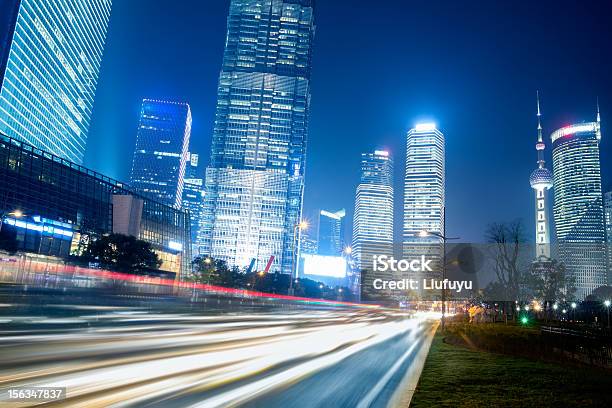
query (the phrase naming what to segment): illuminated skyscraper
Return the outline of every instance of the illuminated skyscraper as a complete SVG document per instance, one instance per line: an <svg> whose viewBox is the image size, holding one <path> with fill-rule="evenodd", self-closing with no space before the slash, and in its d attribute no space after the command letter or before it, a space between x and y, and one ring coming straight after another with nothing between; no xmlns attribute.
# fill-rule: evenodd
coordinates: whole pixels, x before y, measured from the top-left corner
<svg viewBox="0 0 612 408"><path fill-rule="evenodd" d="M344 248L344 218L346 214L345 208L334 212L324 210L320 210L318 230L318 255L324 255L337 256L341 254Z"/></svg>
<svg viewBox="0 0 612 408"><path fill-rule="evenodd" d="M90 124L95 94L111 10L111 0L1 0L0 5L0 108L0 132L76 163L82 163Z"/></svg>
<svg viewBox="0 0 612 408"><path fill-rule="evenodd" d="M612 191L604 193L604 217L606 233L606 245L608 260L607 267L608 271L607 284L612 286Z"/></svg>
<svg viewBox="0 0 612 408"><path fill-rule="evenodd" d="M308 116L309 112L311 57L314 26L312 0L231 0L227 27L227 37L222 68L219 80L217 104L210 163L205 175L205 201L203 222L206 239L203 250L212 257L226 261L229 265L244 267L256 259L256 268L263 269L273 256L271 272L291 273L294 266L295 226L301 218Z"/></svg>
<svg viewBox="0 0 612 408"><path fill-rule="evenodd" d="M600 119L598 111L597 121L567 126L553 132L551 136L553 151L554 197L554 215L557 239L559 247L559 259L565 263L568 272L575 278L576 294L577 298L582 299L594 289L606 283L606 259L604 218L602 198L600 167L599 144L601 138Z"/></svg>
<svg viewBox="0 0 612 408"><path fill-rule="evenodd" d="M534 170L530 177L530 184L535 193L535 214L536 260L545 261L550 258L550 235L549 208L549 191L553 186L553 175L545 166L544 154L545 146L542 135L541 116L539 100L539 93L537 96L537 115L538 123L537 127L538 139L536 146L538 157L538 168Z"/></svg>
<svg viewBox="0 0 612 408"><path fill-rule="evenodd" d="M393 255L393 201L394 197L393 182L393 164L392 159L388 151L378 150L372 153L363 153L361 163L361 178L356 190L355 210L354 215L352 245L352 255L360 269L371 268L374 255Z"/></svg>
<svg viewBox="0 0 612 408"><path fill-rule="evenodd" d="M192 119L189 104L183 103L144 99L142 105L130 180L131 186L138 191L165 204L180 208L182 199L185 171L187 161Z"/></svg>
<svg viewBox="0 0 612 408"><path fill-rule="evenodd" d="M416 124L415 128L409 130L407 136L407 152L405 174L403 212L404 210L403 239L405 257L409 257L422 255L422 253L406 253L407 248L415 249L416 246L423 244L436 244L442 241L436 234L444 235L445 181L445 147L444 136L433 123ZM424 236L424 232L433 233Z"/></svg>
<svg viewBox="0 0 612 408"><path fill-rule="evenodd" d="M201 247L203 238L202 233L201 219L202 213L204 196L203 189L203 170L200 165L199 159L199 155L194 153L188 153L182 197L182 209L188 211L190 216L191 228L192 255L195 257L201 254Z"/></svg>

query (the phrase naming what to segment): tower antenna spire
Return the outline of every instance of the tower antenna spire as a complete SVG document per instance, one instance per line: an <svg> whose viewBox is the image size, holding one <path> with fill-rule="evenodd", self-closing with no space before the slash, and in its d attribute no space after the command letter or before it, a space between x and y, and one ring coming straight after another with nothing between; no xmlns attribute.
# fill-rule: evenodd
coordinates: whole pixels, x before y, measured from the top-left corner
<svg viewBox="0 0 612 408"><path fill-rule="evenodd" d="M545 149L545 145L543 141L542 129L541 120L541 111L540 106L539 89L536 92L537 115L537 119L538 123L537 126L538 140L536 145L536 149L538 154L538 164L539 168L544 168L545 163L544 159L543 150Z"/></svg>
<svg viewBox="0 0 612 408"><path fill-rule="evenodd" d="M538 143L542 143L543 141L542 133L541 116L540 103L539 94L539 90L536 91L537 109L537 116L538 124L537 128L538 132Z"/></svg>
<svg viewBox="0 0 612 408"><path fill-rule="evenodd" d="M600 119L600 115L599 100L597 96L596 107L597 105L597 119L596 119L599 124L601 120Z"/></svg>

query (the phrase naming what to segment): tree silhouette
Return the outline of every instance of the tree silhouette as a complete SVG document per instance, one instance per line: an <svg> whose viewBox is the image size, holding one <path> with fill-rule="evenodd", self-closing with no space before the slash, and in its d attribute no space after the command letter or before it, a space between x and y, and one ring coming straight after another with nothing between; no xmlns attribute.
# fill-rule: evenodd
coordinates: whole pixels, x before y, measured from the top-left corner
<svg viewBox="0 0 612 408"><path fill-rule="evenodd" d="M139 274L158 269L162 263L158 256L153 250L151 244L145 241L139 240L132 236L117 234L110 234L98 238L94 240L90 241L82 256L83 260L90 261L99 262L103 268L124 272Z"/></svg>

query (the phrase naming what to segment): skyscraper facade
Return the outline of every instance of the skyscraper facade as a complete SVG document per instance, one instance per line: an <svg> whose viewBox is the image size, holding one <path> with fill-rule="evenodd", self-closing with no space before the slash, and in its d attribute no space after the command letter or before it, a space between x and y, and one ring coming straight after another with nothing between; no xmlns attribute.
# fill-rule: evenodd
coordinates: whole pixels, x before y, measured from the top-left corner
<svg viewBox="0 0 612 408"><path fill-rule="evenodd" d="M608 285L612 285L612 191L604 193L604 221L605 223L606 237L607 263L607 279Z"/></svg>
<svg viewBox="0 0 612 408"><path fill-rule="evenodd" d="M0 132L73 162L82 163L90 124L95 94L111 10L111 0L3 0L0 15Z"/></svg>
<svg viewBox="0 0 612 408"><path fill-rule="evenodd" d="M393 161L388 151L377 150L372 153L363 153L361 161L361 178L356 190L355 210L354 215L352 245L352 255L360 269L371 268L373 256L382 255L393 256L393 201L394 197L393 180Z"/></svg>
<svg viewBox="0 0 612 408"><path fill-rule="evenodd" d="M201 220L204 196L203 187L203 170L200 164L199 155L194 153L188 153L182 197L182 209L189 212L191 225L191 230L192 254L194 257L202 254L201 249L203 236L202 235Z"/></svg>
<svg viewBox="0 0 612 408"><path fill-rule="evenodd" d="M538 138L536 146L538 157L538 168L531 173L530 180L530 184L535 193L535 236L536 260L543 261L550 259L550 233L549 210L549 191L553 186L553 175L545 166L544 154L545 146L542 134L541 116L539 100L539 93L537 99L537 117L538 121L537 130Z"/></svg>
<svg viewBox="0 0 612 408"><path fill-rule="evenodd" d="M551 136L553 152L554 196L555 200L553 209L560 260L564 262L568 272L575 278L576 297L582 299L594 289L606 283L606 265L605 232L600 168L599 144L601 137L599 114L597 121L567 126L553 132Z"/></svg>
<svg viewBox="0 0 612 408"><path fill-rule="evenodd" d="M346 214L345 208L334 212L321 210L319 215L318 236L318 255L324 255L337 256L341 255L344 248L344 218Z"/></svg>
<svg viewBox="0 0 612 408"><path fill-rule="evenodd" d="M263 268L273 256L271 272L291 273L294 268L295 228L301 217L304 180L305 153L310 96L310 79L312 44L314 32L313 0L231 0L227 28L227 39L219 82L217 104L210 163L205 175L205 200L203 222L205 238L204 251L215 258L225 260L229 265L246 266L255 258L257 268Z"/></svg>
<svg viewBox="0 0 612 408"><path fill-rule="evenodd" d="M181 206L185 172L187 161L192 119L189 105L185 103L144 99L142 105L130 179L131 186L138 191L163 203L177 208Z"/></svg>
<svg viewBox="0 0 612 408"><path fill-rule="evenodd" d="M318 244L317 239L311 236L308 232L308 230L303 230L300 235L300 255L311 254L309 255L314 255L318 253Z"/></svg>
<svg viewBox="0 0 612 408"><path fill-rule="evenodd" d="M431 122L417 125L407 133L407 152L405 172L403 212L404 216L403 231L403 239L404 247L425 244L439 243L441 239L436 234L444 234L445 180L445 148L444 135ZM423 232L433 233L427 235Z"/></svg>

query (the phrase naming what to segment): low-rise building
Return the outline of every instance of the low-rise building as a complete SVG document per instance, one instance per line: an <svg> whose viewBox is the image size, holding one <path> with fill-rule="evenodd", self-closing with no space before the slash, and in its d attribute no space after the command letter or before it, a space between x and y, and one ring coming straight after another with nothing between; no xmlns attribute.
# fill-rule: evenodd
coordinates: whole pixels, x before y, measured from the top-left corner
<svg viewBox="0 0 612 408"><path fill-rule="evenodd" d="M10 240L17 250L62 257L78 250L86 238L95 234L119 233L134 236L151 244L162 261L160 269L173 273L177 277L190 271L191 251L189 217L187 213L136 193L123 183L7 136L0 134L0 237L3 241Z"/></svg>

